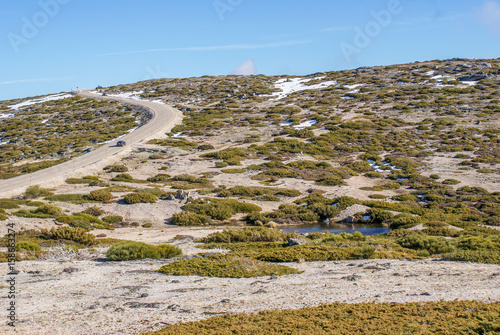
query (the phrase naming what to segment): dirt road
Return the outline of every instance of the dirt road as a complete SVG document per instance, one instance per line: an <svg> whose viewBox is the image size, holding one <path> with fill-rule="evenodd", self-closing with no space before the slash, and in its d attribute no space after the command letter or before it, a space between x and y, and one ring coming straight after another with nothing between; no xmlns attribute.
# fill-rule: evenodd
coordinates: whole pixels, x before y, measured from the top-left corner
<svg viewBox="0 0 500 335"><path fill-rule="evenodd" d="M27 186L32 185L45 185L51 183L61 182L70 176L86 173L94 168L110 161L116 161L120 157L130 152L134 144L142 142L156 135L168 131L176 122L182 118L181 112L167 105L148 101L142 101L125 98L108 96L102 96L85 91L77 91L76 94L86 97L99 99L119 101L127 104L139 106L147 108L153 112L153 118L147 123L119 139L126 141L127 146L123 147L116 147L116 141L106 144L89 153L75 158L67 162L29 174L16 177L11 179L0 181L0 197L6 197L16 195L22 193Z"/></svg>

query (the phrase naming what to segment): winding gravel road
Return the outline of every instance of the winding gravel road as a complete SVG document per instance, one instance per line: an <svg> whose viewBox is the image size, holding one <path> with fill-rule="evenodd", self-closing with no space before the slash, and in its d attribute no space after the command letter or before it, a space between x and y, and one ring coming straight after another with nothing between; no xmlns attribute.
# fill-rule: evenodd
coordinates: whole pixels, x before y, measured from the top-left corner
<svg viewBox="0 0 500 335"><path fill-rule="evenodd" d="M106 144L88 153L61 164L29 174L20 176L6 180L0 181L0 198L15 193L20 193L29 185L43 184L53 180L70 177L68 176L85 171L85 168L92 167L99 163L107 160L112 157L114 160L130 151L131 146L151 137L152 136L166 131L168 127L173 125L174 121L182 116L181 112L167 105L149 101L137 100L127 98L107 96L103 96L85 91L77 91L78 95L89 98L119 101L131 105L139 106L147 108L153 112L153 118L147 123L141 126L132 132L119 139L127 142L127 146L123 147L117 147L115 141Z"/></svg>

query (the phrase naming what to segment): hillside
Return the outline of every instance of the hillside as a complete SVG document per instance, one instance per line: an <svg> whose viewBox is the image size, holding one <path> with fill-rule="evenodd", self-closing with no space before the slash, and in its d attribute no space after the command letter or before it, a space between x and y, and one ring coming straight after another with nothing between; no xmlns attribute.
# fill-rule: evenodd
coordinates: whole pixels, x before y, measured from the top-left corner
<svg viewBox="0 0 500 335"><path fill-rule="evenodd" d="M83 324L91 304L102 315L90 329L106 326L107 331L135 333L160 329L170 323L199 320L222 313L252 313L272 308L291 309L336 302L413 302L469 299L488 303L500 301L499 290L489 288L498 287L500 256L500 59L479 60L453 59L321 73L304 76L228 76L154 80L96 89L97 93L168 104L181 111L185 118L169 132L132 145L126 157L116 159L103 169L74 173L63 184L56 182L41 187L33 185L11 198L0 199L0 221L13 223L19 233L17 241L35 243L42 247L30 253L18 250L17 257L23 260L24 281L29 281L27 266L35 265L48 273L57 267L49 261L62 260L76 264L88 278L112 278L109 285L132 298L137 290L148 292L136 307L114 294L108 306L84 297L72 298L69 282L61 282L63 298L87 306L79 324ZM7 178L60 162L115 139L148 120L146 111L125 103L62 95L0 102L0 178ZM150 243L159 248L140 245L142 257L162 260L129 261L134 270L125 270L120 263L94 261L108 257L120 240ZM326 230L337 228L347 231L351 227L381 227L387 233L367 236L359 232L335 234ZM256 291L239 298L237 278L249 277L247 291L256 283ZM179 247L186 256L162 256L167 242ZM327 295L331 289L349 291L337 299ZM177 285L180 291L161 291L166 278L169 287ZM416 273L425 280L425 288L410 278ZM322 285L324 277L332 275L334 286ZM60 326L69 320L63 316L49 325ZM293 233L294 226L310 230L308 234ZM44 284L37 287L48 300L50 295ZM174 329L203 328L204 322ZM298 286L283 293L282 282ZM137 288L125 288L126 281L138 281ZM304 302L287 299L296 292ZM95 295L108 295L99 288L93 288ZM221 292L214 289L222 284L229 287ZM259 283L250 278L268 276ZM182 293L185 305L175 299ZM1 237L8 232L6 227L0 228ZM487 330L495 329L494 323L487 323ZM68 244L78 251L67 253ZM118 323L106 324L112 318L125 324ZM267 287L282 287L277 293ZM114 258L129 254L116 252ZM498 303L491 308L498 314ZM6 236L0 241L7 247Z"/></svg>

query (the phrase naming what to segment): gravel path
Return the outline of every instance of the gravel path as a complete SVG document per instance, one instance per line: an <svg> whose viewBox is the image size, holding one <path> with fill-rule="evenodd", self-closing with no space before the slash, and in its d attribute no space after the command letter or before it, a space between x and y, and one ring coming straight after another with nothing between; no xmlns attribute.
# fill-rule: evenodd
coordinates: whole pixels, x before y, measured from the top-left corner
<svg viewBox="0 0 500 335"><path fill-rule="evenodd" d="M18 263L17 287L18 293L17 303L19 319L17 334L138 334L145 331L156 330L170 324L185 321L198 320L225 313L250 313L273 309L292 309L334 302L404 302L448 300L479 300L487 302L500 301L500 266L494 265L426 260L411 261L403 260L365 260L329 262L292 263L288 265L306 272L282 277L265 277L238 279L189 276L170 276L154 272L167 261L145 260L125 262L75 261L71 262L45 261L28 261ZM1 310L6 311L6 285L3 284ZM0 333L9 335L9 329L3 323L0 327ZM0 279L5 283L6 275Z"/></svg>

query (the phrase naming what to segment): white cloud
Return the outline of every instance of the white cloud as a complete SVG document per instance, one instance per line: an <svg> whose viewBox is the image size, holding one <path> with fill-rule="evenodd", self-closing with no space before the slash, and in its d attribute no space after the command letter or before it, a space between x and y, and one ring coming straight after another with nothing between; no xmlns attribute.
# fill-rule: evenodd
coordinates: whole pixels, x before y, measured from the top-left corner
<svg viewBox="0 0 500 335"><path fill-rule="evenodd" d="M131 51L115 52L98 55L99 56L124 55L125 54L148 53L154 52L177 51L209 51L232 50L242 50L257 49L272 48L290 46L305 44L311 43L313 41L301 41L293 40L291 41L286 41L273 43L261 44L237 44L227 45L211 46L191 47L171 48L149 49Z"/></svg>
<svg viewBox="0 0 500 335"><path fill-rule="evenodd" d="M76 78L76 76L71 76L70 77L66 77L46 78L40 78L22 79L18 80L4 81L0 82L1 85L16 84L21 83L40 82L44 82L61 81L68 80Z"/></svg>
<svg viewBox="0 0 500 335"><path fill-rule="evenodd" d="M480 20L486 25L487 25L494 34L500 34L500 2L496 1L489 0L484 2L482 6L478 8L477 13Z"/></svg>
<svg viewBox="0 0 500 335"><path fill-rule="evenodd" d="M231 74L234 75L253 75L257 73L257 69L256 69L254 60L248 60L233 70Z"/></svg>

